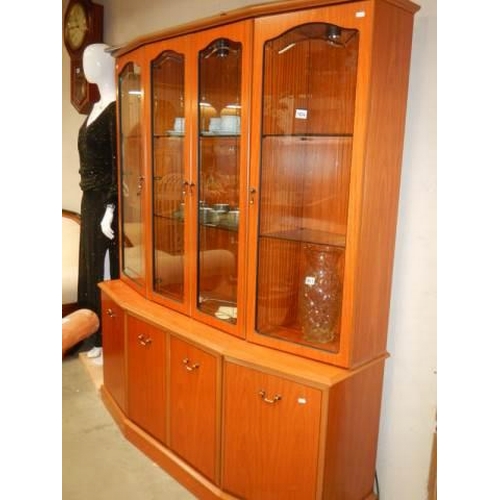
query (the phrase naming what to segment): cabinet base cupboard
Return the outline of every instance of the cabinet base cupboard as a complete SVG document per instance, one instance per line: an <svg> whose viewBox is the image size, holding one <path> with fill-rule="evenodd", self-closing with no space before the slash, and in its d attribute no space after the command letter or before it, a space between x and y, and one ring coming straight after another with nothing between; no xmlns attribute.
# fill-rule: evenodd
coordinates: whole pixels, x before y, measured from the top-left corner
<svg viewBox="0 0 500 500"><path fill-rule="evenodd" d="M383 373L385 356L352 370L347 370L245 342L213 329L203 327L194 320L150 302L119 280L100 284L108 305L114 310L122 310L124 324L122 362L113 364L112 380L120 376L129 396L126 407L118 405L123 388L104 384L101 390L103 401L126 438L200 499L226 498L263 500L320 499L374 499L373 489ZM137 372L137 364L144 359L143 373ZM163 360L152 365L154 359L161 356ZM104 344L104 363L106 367L106 344Z"/></svg>
<svg viewBox="0 0 500 500"><path fill-rule="evenodd" d="M115 51L118 100L118 126L120 279L101 282L104 363L102 399L126 438L200 499L290 500L376 500L373 492L386 343L413 21L418 6L407 0L292 0L251 6L140 38Z"/></svg>

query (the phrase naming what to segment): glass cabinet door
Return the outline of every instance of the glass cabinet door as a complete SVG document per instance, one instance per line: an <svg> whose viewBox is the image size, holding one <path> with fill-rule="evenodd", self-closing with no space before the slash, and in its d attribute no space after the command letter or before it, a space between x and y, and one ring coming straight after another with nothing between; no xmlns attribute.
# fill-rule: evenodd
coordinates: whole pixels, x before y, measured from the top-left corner
<svg viewBox="0 0 500 500"><path fill-rule="evenodd" d="M121 195L120 200L121 204L122 238L122 271L124 275L140 286L144 286L145 278L144 243L144 219L143 196L144 178L142 137L143 132L142 113L142 93L141 68L133 62L128 62L123 68L119 74L118 84L119 88L119 123L121 166Z"/></svg>
<svg viewBox="0 0 500 500"><path fill-rule="evenodd" d="M185 302L185 267L184 263L185 253L184 237L185 229L185 196L187 187L184 183L185 175L184 155L185 147L185 113L184 109L185 95L185 55L167 49L151 62L152 128L152 154L153 266L153 290L162 296L180 303Z"/></svg>
<svg viewBox="0 0 500 500"><path fill-rule="evenodd" d="M242 43L226 38L216 38L198 53L199 86L198 91L198 191L197 246L197 309L229 324L237 324L238 250L240 234L240 151L241 113Z"/></svg>
<svg viewBox="0 0 500 500"><path fill-rule="evenodd" d="M265 43L263 49L263 96L262 105L259 211L257 242L257 281L255 329L260 334L337 353L339 347L347 218L358 51L358 31L326 23L307 23L296 27Z"/></svg>

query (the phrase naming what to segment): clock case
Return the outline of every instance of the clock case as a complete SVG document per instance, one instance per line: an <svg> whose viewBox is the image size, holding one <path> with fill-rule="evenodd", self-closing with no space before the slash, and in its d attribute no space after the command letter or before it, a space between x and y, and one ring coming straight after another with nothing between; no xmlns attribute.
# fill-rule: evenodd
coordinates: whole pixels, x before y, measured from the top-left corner
<svg viewBox="0 0 500 500"><path fill-rule="evenodd" d="M94 3L88 0L70 0L64 17L63 34L65 45L71 59L70 68L71 73L70 78L70 100L75 109L81 114L87 114L91 111L92 104L98 101L100 96L97 85L88 82L85 77L83 69L83 52L88 45L95 43L101 43L103 40L103 13L104 9L102 5ZM65 39L64 34L67 16L72 6L79 2L83 7L87 15L88 30L83 43L79 49L73 50Z"/></svg>

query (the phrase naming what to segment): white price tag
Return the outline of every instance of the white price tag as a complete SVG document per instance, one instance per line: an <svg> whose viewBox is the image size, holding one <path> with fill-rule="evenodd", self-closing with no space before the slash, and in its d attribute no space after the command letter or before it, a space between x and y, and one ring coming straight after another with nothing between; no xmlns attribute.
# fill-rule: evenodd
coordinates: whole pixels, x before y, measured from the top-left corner
<svg viewBox="0 0 500 500"><path fill-rule="evenodd" d="M307 276L305 279L305 284L311 286L315 284L315 277L311 276Z"/></svg>
<svg viewBox="0 0 500 500"><path fill-rule="evenodd" d="M300 119L307 119L307 115L308 113L307 109L303 109L297 108L295 112L295 118Z"/></svg>

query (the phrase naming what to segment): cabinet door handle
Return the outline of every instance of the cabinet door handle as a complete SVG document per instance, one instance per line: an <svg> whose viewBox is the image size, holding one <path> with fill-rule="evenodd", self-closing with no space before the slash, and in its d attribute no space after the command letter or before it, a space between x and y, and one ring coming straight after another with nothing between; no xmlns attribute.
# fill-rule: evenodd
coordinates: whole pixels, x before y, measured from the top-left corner
<svg viewBox="0 0 500 500"><path fill-rule="evenodd" d="M111 308L109 308L106 310L106 314L110 317L115 317L116 315Z"/></svg>
<svg viewBox="0 0 500 500"><path fill-rule="evenodd" d="M190 362L189 358L184 358L183 361L183 363L187 371L191 372L199 368L200 367L199 363L196 363L190 364Z"/></svg>
<svg viewBox="0 0 500 500"><path fill-rule="evenodd" d="M274 404L281 400L282 398L282 396L278 394L275 395L272 399L267 397L266 395L266 391L262 390L260 390L258 394L264 402L270 404Z"/></svg>
<svg viewBox="0 0 500 500"><path fill-rule="evenodd" d="M139 334L138 337L139 343L144 346L146 346L152 343L152 339L150 338L146 338L144 334Z"/></svg>
<svg viewBox="0 0 500 500"><path fill-rule="evenodd" d="M250 204L254 204L255 202L254 198L257 191L257 189L253 187L251 187L249 191L250 195L250 199L249 202Z"/></svg>
<svg viewBox="0 0 500 500"><path fill-rule="evenodd" d="M138 181L137 192L137 196L140 196L142 191L143 185L145 178L144 176L140 176Z"/></svg>

